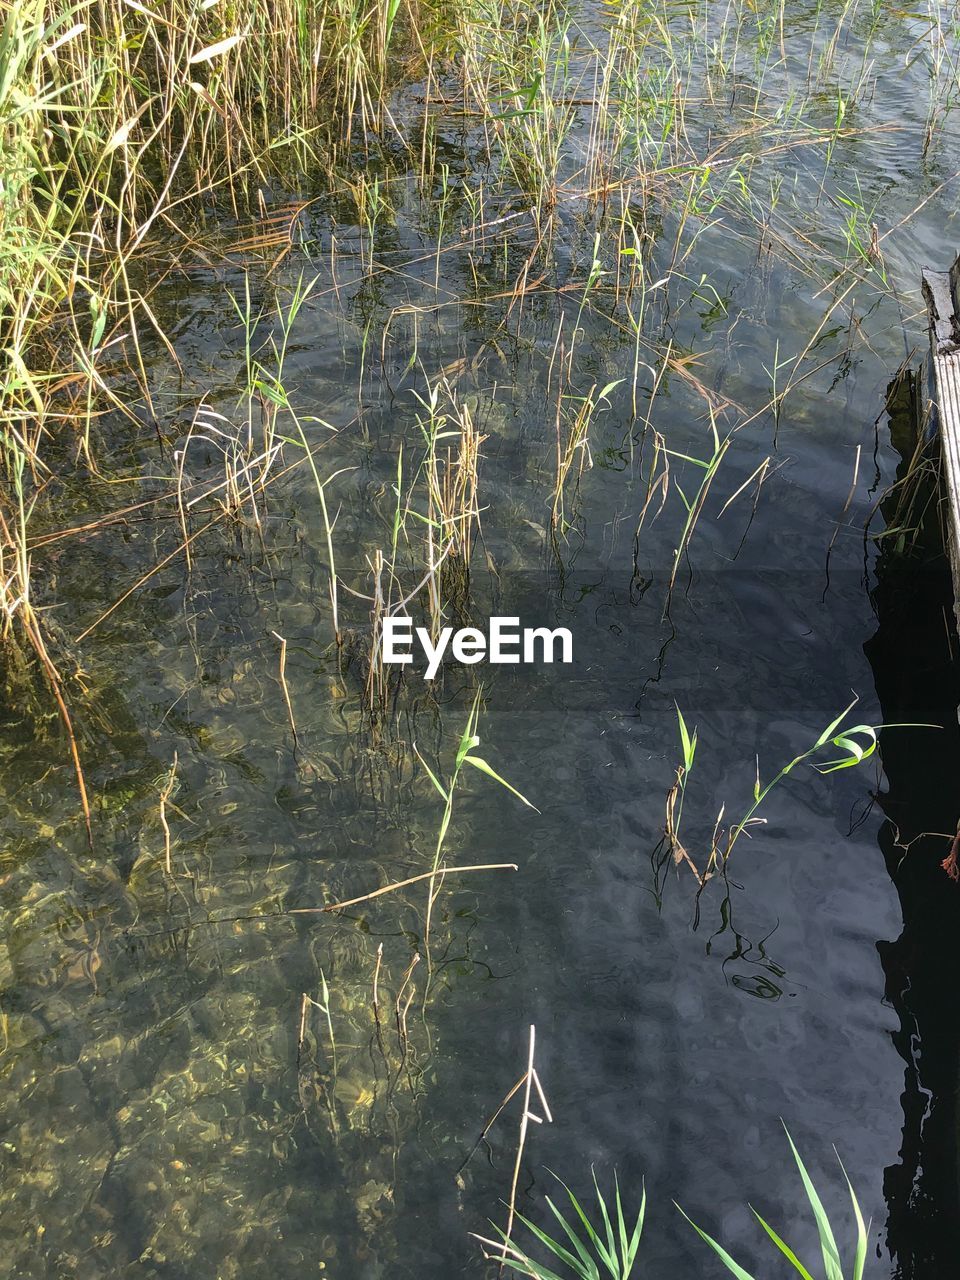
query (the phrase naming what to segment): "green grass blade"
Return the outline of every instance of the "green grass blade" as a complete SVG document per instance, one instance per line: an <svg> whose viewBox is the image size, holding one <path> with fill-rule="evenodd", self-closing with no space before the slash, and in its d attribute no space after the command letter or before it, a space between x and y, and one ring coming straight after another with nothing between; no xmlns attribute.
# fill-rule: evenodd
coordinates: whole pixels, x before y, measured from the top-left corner
<svg viewBox="0 0 960 1280"><path fill-rule="evenodd" d="M599 1270L595 1262L581 1239L550 1197L546 1197L546 1202L579 1255L582 1267L577 1267L577 1274L581 1276L586 1280L599 1280ZM571 1197L572 1201L581 1218L588 1233L588 1237L595 1248L599 1248L599 1241L592 1226L585 1217L576 1201Z"/></svg>
<svg viewBox="0 0 960 1280"><path fill-rule="evenodd" d="M620 1191L618 1176L615 1171L615 1205L620 1248L621 1265L629 1271L628 1258L629 1247Z"/></svg>
<svg viewBox="0 0 960 1280"><path fill-rule="evenodd" d="M553 1203L547 1198L548 1204L579 1255L579 1260L558 1241L521 1214L517 1214L518 1218L544 1246L569 1267L585 1280L599 1280L597 1269L582 1242Z"/></svg>
<svg viewBox="0 0 960 1280"><path fill-rule="evenodd" d="M806 1194L815 1218L824 1262L825 1280L843 1280L839 1254L831 1226L818 1194L809 1176L788 1130L784 1127L803 1182Z"/></svg>
<svg viewBox="0 0 960 1280"><path fill-rule="evenodd" d="M684 718L677 704L675 703L680 733L684 759L684 766L688 773L693 764L696 747L696 730L691 738Z"/></svg>
<svg viewBox="0 0 960 1280"><path fill-rule="evenodd" d="M603 1259L604 1245L575 1195L561 1179L556 1179L564 1189L574 1209L582 1224L593 1247ZM553 1207L549 1197L546 1202ZM562 1218L558 1210L554 1209L558 1216Z"/></svg>
<svg viewBox="0 0 960 1280"><path fill-rule="evenodd" d="M679 1211L698 1234L713 1250L731 1273L735 1275L738 1280L756 1280L747 1272L711 1237L692 1221L679 1205L674 1202Z"/></svg>
<svg viewBox="0 0 960 1280"><path fill-rule="evenodd" d="M414 743L414 750L419 760L429 777L434 786L446 803L450 801L448 794L419 751Z"/></svg>
<svg viewBox="0 0 960 1280"><path fill-rule="evenodd" d="M456 762L458 769L469 752L480 743L480 738L475 734L468 732L469 727L465 730L458 747Z"/></svg>
<svg viewBox="0 0 960 1280"><path fill-rule="evenodd" d="M476 728L479 716L479 703L482 690L478 688L459 744L456 759L456 769L460 767L464 758L471 749L479 744L480 740L476 733Z"/></svg>
<svg viewBox="0 0 960 1280"><path fill-rule="evenodd" d="M766 1232L778 1248L791 1263L797 1272L806 1280L813 1280L812 1276L799 1260L791 1249L768 1223L751 1207L752 1212Z"/></svg>
<svg viewBox="0 0 960 1280"><path fill-rule="evenodd" d="M592 1170L594 1185L603 1220L607 1241L607 1248L602 1256L614 1280L620 1280L620 1269L617 1260L616 1240L606 1204L598 1185L595 1170Z"/></svg>
<svg viewBox="0 0 960 1280"><path fill-rule="evenodd" d="M624 1269L623 1276L626 1280L632 1269L638 1251L644 1223L646 1207L646 1192L645 1185L642 1185L641 1203L634 1229L623 1257ZM619 1198L619 1186L617 1186L617 1193L618 1213L622 1215Z"/></svg>
<svg viewBox="0 0 960 1280"><path fill-rule="evenodd" d="M814 749L818 749L826 744L832 737L842 722L856 704L859 699L855 696L852 702L822 731L817 740Z"/></svg>
<svg viewBox="0 0 960 1280"><path fill-rule="evenodd" d="M857 1243L852 1280L862 1280L864 1272L867 1249L867 1230L857 1198L842 1161L838 1161L847 1184L854 1212L857 1228Z"/></svg>
<svg viewBox="0 0 960 1280"><path fill-rule="evenodd" d="M482 758L469 754L465 754L461 762L470 764L493 779L519 799L522 803L536 812L541 812L515 788L504 779Z"/></svg>

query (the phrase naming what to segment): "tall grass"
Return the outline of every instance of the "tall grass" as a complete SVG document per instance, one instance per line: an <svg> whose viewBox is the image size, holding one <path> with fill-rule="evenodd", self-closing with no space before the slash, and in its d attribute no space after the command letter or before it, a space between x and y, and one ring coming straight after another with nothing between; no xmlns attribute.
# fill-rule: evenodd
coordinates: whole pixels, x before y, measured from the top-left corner
<svg viewBox="0 0 960 1280"><path fill-rule="evenodd" d="M140 262L161 236L165 247L160 278L196 245L192 229L213 204L236 217L285 155L298 172L349 145L353 120L367 129L382 122L393 55L421 44L411 36L423 24L416 0L365 3L256 0L242 8L224 0L176 0L156 6L136 0L85 0L57 5L41 0L0 0L0 639L34 653L55 697L68 733L89 831L89 809L68 704L72 696L33 602L29 526L47 487L65 467L99 468L96 423L103 406L140 421L113 389L106 367L118 360L137 385L151 418L155 413L142 350L151 332L173 352L155 314ZM239 505L254 476L261 484L275 454L270 446L257 458L224 436L225 508Z"/></svg>
<svg viewBox="0 0 960 1280"><path fill-rule="evenodd" d="M268 210L272 190L326 174L332 191L355 195L362 248L357 264L365 281L387 269L378 255L393 196L367 157L377 149L396 157L434 198L433 288L441 296L441 255L469 244L474 282L496 251L503 270L506 313L520 333L525 298L558 276L557 239L575 217L592 247L557 287L560 315L548 386L556 410L550 529L561 534L576 525L578 484L591 462L591 434L620 382L589 371L580 322L601 317L626 350L622 380L637 419L672 378L695 390L709 410L713 453L704 459L661 440L657 456L701 471L695 491L662 483L686 513L674 579L737 428L714 422L731 408L697 379L695 354L664 340L666 318L714 287L689 268L696 245L720 222L754 235L824 288L823 325L795 356L774 356L771 401L740 421L779 412L793 389L820 366L811 356L833 315L853 307L857 283L888 289L878 234L871 227L875 194L829 185L836 148L855 133L856 107L874 88L868 28L859 66L847 67L841 55L859 18L856 3L818 14L816 29L790 30L783 5L697 4L688 13L662 0L625 0L613 6L523 0L320 0L167 0L0 0L0 602L4 637L35 653L50 683L59 665L33 598L31 531L63 471L107 467L99 425L105 410L128 420L132 433L164 434L146 349L165 345L173 364L177 354L154 305L162 276L203 252L205 228ZM243 440L204 407L180 453L173 481L186 554L193 540L183 480L191 438L215 440L225 462L219 517L257 509L255 493L277 474L283 444L311 466L325 525L334 631L342 631L328 488L282 382L285 318L274 352L252 347L260 318L247 295L237 306L247 346L247 433ZM464 585L484 503L479 481L481 436L453 377L436 404L437 371L426 370L428 455L421 472L427 510L399 503L403 533L421 523L433 626L450 594ZM930 0L929 28L916 53L928 63L933 136L956 97L949 7ZM821 254L813 256L803 199L766 174L783 156L819 159ZM392 554L374 573L374 620L395 604L396 529ZM455 116L465 139L462 165L437 140ZM57 675L63 718L77 689ZM263 440L253 443L253 403L262 408ZM286 441L274 423L279 411L293 424ZM639 389L648 372L653 381L646 407ZM119 394L118 370L135 394Z"/></svg>
<svg viewBox="0 0 960 1280"><path fill-rule="evenodd" d="M62 8L34 0L4 0L0 5L0 135L3 139L0 199L0 299L5 367L0 404L4 437L24 452L32 468L41 468L44 439L51 431L51 384L56 380L66 418L83 416L87 388L101 390L98 364L105 349L124 328L128 351L143 328L156 324L148 299L130 282L131 260L160 231L168 247L201 204L220 203L236 213L254 185L264 180L280 152L291 153L297 169L335 155L357 119L370 126L380 118L388 84L388 55L403 26L407 37L419 17L412 0L352 7L341 0L319 4L298 0L255 0L246 6L179 0L155 8L135 0L86 0ZM40 336L53 316L56 332Z"/></svg>
<svg viewBox="0 0 960 1280"><path fill-rule="evenodd" d="M709 879L724 870L734 849L741 837L767 822L760 814L773 791L801 766L810 765L820 776L858 767L871 759L877 753L880 730L900 728L936 728L929 724L890 723L877 725L845 723L859 699L855 699L822 730L812 744L786 763L766 781L761 780L759 756L757 757L752 799L738 820L723 826L726 805L722 806L715 820L707 855L699 867L681 841L680 831L684 802L699 743L697 728L691 733L679 708L677 714L683 760L676 770L676 779L666 796L664 833L654 853L655 862L667 854L678 867L683 862L691 868L702 890ZM825 752L832 758L823 759Z"/></svg>

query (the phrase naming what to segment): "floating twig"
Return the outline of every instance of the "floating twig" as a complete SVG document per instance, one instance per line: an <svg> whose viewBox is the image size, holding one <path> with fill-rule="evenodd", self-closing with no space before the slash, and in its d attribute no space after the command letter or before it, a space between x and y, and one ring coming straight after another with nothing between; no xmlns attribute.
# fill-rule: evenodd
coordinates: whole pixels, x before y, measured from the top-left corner
<svg viewBox="0 0 960 1280"><path fill-rule="evenodd" d="M165 869L168 875L172 874L171 847L171 834L166 815L166 807L176 783L176 772L178 761L178 754L175 750L170 769L159 799L159 818L164 833Z"/></svg>
<svg viewBox="0 0 960 1280"><path fill-rule="evenodd" d="M286 707L294 743L295 750L299 749L299 738L289 691L285 676L285 672L287 645L286 639L276 631L270 631L280 644L279 667L279 678Z"/></svg>
<svg viewBox="0 0 960 1280"><path fill-rule="evenodd" d="M518 864L506 863L504 864L482 864L459 867L445 867L396 882L364 895L320 907L308 908L296 908L282 914L299 914L322 913L343 909L372 899L421 881L435 878L437 874L458 874L500 869L518 870Z"/></svg>

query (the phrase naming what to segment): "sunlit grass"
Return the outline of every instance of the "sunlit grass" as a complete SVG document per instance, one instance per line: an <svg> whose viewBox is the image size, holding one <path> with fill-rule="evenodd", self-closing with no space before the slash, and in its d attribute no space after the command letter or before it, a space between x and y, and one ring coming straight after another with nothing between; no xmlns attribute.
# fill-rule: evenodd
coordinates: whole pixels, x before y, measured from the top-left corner
<svg viewBox="0 0 960 1280"><path fill-rule="evenodd" d="M646 1210L646 1191L642 1191L639 1211L632 1223L624 1211L619 1184L616 1178L612 1202L609 1206L594 1176L598 1215L592 1219L569 1187L561 1183L569 1204L564 1212L548 1196L546 1202L562 1234L552 1235L521 1214L515 1216L535 1238L566 1270L565 1274L583 1280L600 1280L601 1274L615 1280L627 1280L633 1274L640 1246ZM485 1256L501 1259L505 1269L538 1280L562 1280L552 1266L535 1260L501 1231L502 1244L477 1236L492 1252Z"/></svg>
<svg viewBox="0 0 960 1280"><path fill-rule="evenodd" d="M552 489L543 495L555 543L575 534L597 420L610 409L652 427L655 399L678 381L698 398L709 420L704 452L651 433L662 472L650 485L684 511L670 590L740 427L769 413L778 418L799 385L822 365L816 345L832 324L853 324L858 289L889 291L876 194L857 173L837 174L838 153L859 131L858 109L877 89L871 50L879 18L852 3L818 15L814 28L793 29L785 4L677 7L660 0L505 5L495 0L253 0L246 6L194 0L88 0L53 8L36 0L0 0L0 422L1 598L5 633L35 648L43 627L33 602L31 532L53 476L109 468L102 421L124 421L134 436L163 418L147 349L178 355L154 304L158 283L204 253L208 229L262 219L235 243L251 256L278 242L268 215L270 192L319 182L354 203L360 247L356 265L366 286L387 273L380 249L396 221L392 181L412 175L422 192L436 305L458 305L441 287L443 256L469 246L478 302L500 272L505 312L523 339L524 303L543 286L569 295L573 305L559 308L543 409L555 437ZM199 493L186 494L192 441L203 436L223 458L223 487L207 494L216 518L250 518L264 538L257 497L279 472L284 451L311 468L325 529L333 633L344 641L331 490L306 429L318 421L297 410L283 367L290 326L310 299L313 265L301 288L266 317L246 297L237 304L246 350L246 426L222 421L203 401L169 479L189 567ZM716 228L740 239L757 239L823 294L823 321L807 340L772 354L769 402L744 409L718 401L699 370L699 353L679 347L662 323L700 298L725 308L712 276L696 269L698 245ZM484 503L479 433L453 376L426 367L415 348L410 367L422 370L427 454L398 503L392 549L372 553L373 621L398 600L397 553L419 523L432 626L466 577ZM930 84L929 148L955 104L954 14L932 0L916 56ZM584 333L601 322L622 350L617 377L596 376ZM385 349L390 321L374 310L365 323L357 405L378 345ZM453 120L462 133L462 158L438 140ZM370 666L370 702L385 700L382 674ZM574 220L589 250L567 255ZM812 182L818 186L815 234L807 205ZM263 438L253 441L253 404L262 412ZM260 347L255 331L270 324L277 334Z"/></svg>
<svg viewBox="0 0 960 1280"><path fill-rule="evenodd" d="M862 1280L866 1260L868 1227L864 1220L857 1197L841 1162L841 1167L851 1200L856 1226L856 1242L853 1259L849 1269L844 1266L830 1219L788 1131L787 1138L801 1178L805 1196L815 1222L822 1256L824 1280ZM813 1280L812 1272L800 1261L795 1251L755 1209L751 1211L782 1256L786 1258L792 1269L805 1280ZM754 1280L753 1276L737 1263L725 1249L687 1216L681 1208L681 1213L720 1259L728 1271L741 1280Z"/></svg>

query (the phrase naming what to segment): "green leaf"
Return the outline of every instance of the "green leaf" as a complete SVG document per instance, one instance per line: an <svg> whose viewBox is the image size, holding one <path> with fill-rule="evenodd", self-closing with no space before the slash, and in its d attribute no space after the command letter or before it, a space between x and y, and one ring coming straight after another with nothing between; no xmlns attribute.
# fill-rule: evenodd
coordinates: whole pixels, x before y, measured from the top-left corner
<svg viewBox="0 0 960 1280"><path fill-rule="evenodd" d="M627 1280L632 1269L638 1250L644 1224L646 1205L646 1194L645 1185L642 1185L641 1203L636 1223L629 1242L625 1241L625 1225L620 1195L619 1183L615 1174L616 1198L616 1204L621 1236L622 1259L624 1267L623 1280Z"/></svg>
<svg viewBox="0 0 960 1280"><path fill-rule="evenodd" d="M679 707L675 702L683 752L685 769L689 772L693 763L696 748L697 734L695 729L692 739Z"/></svg>
<svg viewBox="0 0 960 1280"><path fill-rule="evenodd" d="M674 1202L677 1208L698 1234L714 1251L730 1272L736 1276L738 1280L755 1280L752 1276L747 1272L711 1237L692 1221L679 1205Z"/></svg>
<svg viewBox="0 0 960 1280"><path fill-rule="evenodd" d="M867 1230L855 1192L841 1160L837 1156L849 1190L857 1226L857 1245L852 1280L862 1280L865 1266L867 1247Z"/></svg>
<svg viewBox="0 0 960 1280"><path fill-rule="evenodd" d="M617 1262L616 1243L612 1226L606 1204L597 1182L595 1170L593 1170L593 1181L603 1220L607 1242L607 1248L600 1253L614 1280L619 1280L620 1270Z"/></svg>
<svg viewBox="0 0 960 1280"><path fill-rule="evenodd" d="M434 786L444 800L449 804L449 797L447 792L437 778L414 743L414 750L423 767L428 775Z"/></svg>
<svg viewBox="0 0 960 1280"><path fill-rule="evenodd" d="M843 1280L839 1254L830 1223L818 1194L807 1172L790 1134L784 1124L785 1131L801 1176L806 1194L815 1218L823 1257L826 1280Z"/></svg>
<svg viewBox="0 0 960 1280"><path fill-rule="evenodd" d="M621 1261L624 1267L629 1270L628 1258L629 1252L629 1245L626 1231L626 1227L620 1193L618 1177L615 1170L615 1202Z"/></svg>
<svg viewBox="0 0 960 1280"><path fill-rule="evenodd" d="M107 320L107 314L105 309L99 309L98 303L98 310L95 316L90 342L91 352L98 347L103 336Z"/></svg>
<svg viewBox="0 0 960 1280"><path fill-rule="evenodd" d="M815 745L815 749L822 747L830 740L846 716L856 704L859 699L855 696L853 700L822 732L818 738Z"/></svg>
<svg viewBox="0 0 960 1280"><path fill-rule="evenodd" d="M462 762L471 764L480 771L493 779L518 798L522 803L536 812L541 812L526 797L504 779L483 759L474 755L467 754L463 757Z"/></svg>
<svg viewBox="0 0 960 1280"><path fill-rule="evenodd" d="M855 766L872 755L877 748L877 732L873 726L865 725L857 725L846 730L832 739L831 743L850 754L838 760L829 761L817 766L818 771L825 774L843 768ZM858 743L853 735L859 735L867 738L869 743L865 747Z"/></svg>
<svg viewBox="0 0 960 1280"><path fill-rule="evenodd" d="M778 1248L805 1280L813 1280L811 1274L798 1259L792 1250L763 1218L751 1206L751 1211Z"/></svg>
<svg viewBox="0 0 960 1280"><path fill-rule="evenodd" d="M596 1231L576 1197L567 1185L557 1178L567 1195L576 1213L583 1225L590 1241L594 1248L604 1261L608 1261L604 1256L604 1246ZM558 1218L563 1221L562 1216L547 1197L547 1202L551 1207Z"/></svg>
<svg viewBox="0 0 960 1280"><path fill-rule="evenodd" d="M548 1197L547 1202L579 1255L580 1261L558 1241L521 1214L516 1215L539 1241L564 1263L586 1280L599 1280L599 1272L579 1238Z"/></svg>
<svg viewBox="0 0 960 1280"><path fill-rule="evenodd" d="M584 1280L600 1280L600 1274L584 1243L548 1195L547 1202L550 1211L557 1220L567 1238L576 1250L579 1261L560 1244L555 1240L547 1246L559 1257L566 1253L562 1260ZM545 1244L549 1238L545 1239L533 1225L525 1220L526 1224L539 1238Z"/></svg>
<svg viewBox="0 0 960 1280"><path fill-rule="evenodd" d="M468 718L466 725L461 736L456 758L456 771L459 769L468 751L479 744L480 740L476 733L476 728L479 715L479 704L482 691L482 687L477 690Z"/></svg>

